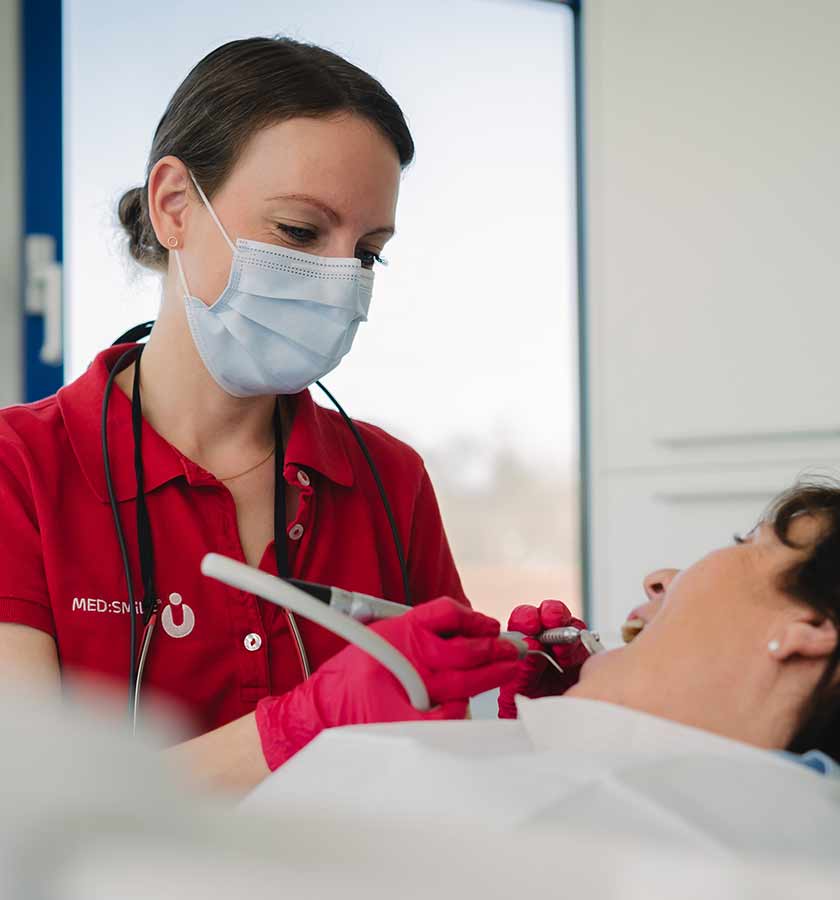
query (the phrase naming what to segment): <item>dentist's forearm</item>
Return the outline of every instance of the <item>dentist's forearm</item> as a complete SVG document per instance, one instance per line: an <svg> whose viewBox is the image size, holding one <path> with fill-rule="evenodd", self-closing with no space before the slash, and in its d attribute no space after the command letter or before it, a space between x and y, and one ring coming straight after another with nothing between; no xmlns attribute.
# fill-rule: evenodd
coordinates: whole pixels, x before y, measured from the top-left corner
<svg viewBox="0 0 840 900"><path fill-rule="evenodd" d="M242 796L262 781L269 774L253 712L221 727L166 750L165 755L177 769L186 773L198 785L234 796Z"/></svg>

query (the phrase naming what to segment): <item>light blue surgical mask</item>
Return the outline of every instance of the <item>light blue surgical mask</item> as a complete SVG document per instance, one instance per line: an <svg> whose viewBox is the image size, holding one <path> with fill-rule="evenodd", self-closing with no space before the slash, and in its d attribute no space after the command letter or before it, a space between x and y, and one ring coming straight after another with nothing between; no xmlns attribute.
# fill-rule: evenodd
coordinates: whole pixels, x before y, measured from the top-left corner
<svg viewBox="0 0 840 900"><path fill-rule="evenodd" d="M235 397L298 393L334 369L351 348L359 323L366 321L371 299L374 276L357 258L323 257L255 241L231 240L197 181L193 178L196 189L232 251L231 272L225 289L214 303L209 306L190 293L179 250L173 251L183 289L187 319L196 347L208 371L223 390Z"/></svg>

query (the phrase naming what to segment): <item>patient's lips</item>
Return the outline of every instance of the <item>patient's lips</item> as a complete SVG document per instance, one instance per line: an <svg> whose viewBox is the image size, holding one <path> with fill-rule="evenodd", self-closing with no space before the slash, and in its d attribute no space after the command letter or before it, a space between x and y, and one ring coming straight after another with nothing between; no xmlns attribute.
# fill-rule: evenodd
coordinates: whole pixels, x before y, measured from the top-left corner
<svg viewBox="0 0 840 900"><path fill-rule="evenodd" d="M653 600L638 606L631 611L621 628L621 635L625 644L629 643L637 637L656 613L658 609L660 601Z"/></svg>
<svg viewBox="0 0 840 900"><path fill-rule="evenodd" d="M621 628L621 633L623 641L627 644L637 637L639 633L643 630L646 624L645 620L638 617L634 617L631 613L631 617L625 621Z"/></svg>

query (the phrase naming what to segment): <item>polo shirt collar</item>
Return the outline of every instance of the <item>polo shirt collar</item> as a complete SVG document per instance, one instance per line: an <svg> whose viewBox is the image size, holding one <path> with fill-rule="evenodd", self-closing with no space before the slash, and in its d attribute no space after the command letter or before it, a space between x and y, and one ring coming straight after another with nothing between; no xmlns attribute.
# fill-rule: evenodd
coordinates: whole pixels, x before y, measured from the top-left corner
<svg viewBox="0 0 840 900"><path fill-rule="evenodd" d="M354 484L354 473L346 447L346 439L352 439L349 428L338 416L315 403L309 391L306 390L290 398L294 415L286 453L286 463L314 470L340 486L349 487Z"/></svg>
<svg viewBox="0 0 840 900"><path fill-rule="evenodd" d="M73 450L92 489L102 502L109 502L105 478L101 434L102 406L105 387L110 372L119 358L132 345L121 345L109 348L98 355L84 374L58 391L57 400ZM110 394L107 421L111 473L115 496L119 502L135 498L137 491L134 463L134 447L131 418L131 401L115 383ZM165 440L144 420L141 434L144 462L144 478L146 494L177 477L187 475L189 461Z"/></svg>
<svg viewBox="0 0 840 900"><path fill-rule="evenodd" d="M58 392L57 399L72 448L93 491L102 502L109 502L105 478L101 441L102 402L106 383L111 369L130 345L107 348L97 356L84 374ZM315 470L337 484L348 487L354 483L353 471L345 446L342 431L347 428L336 417L315 404L307 390L291 398L294 417L286 451L286 463ZM119 502L136 498L137 488L134 467L134 446L131 421L131 402L118 386L113 385L108 410L109 455L115 496ZM184 477L189 484L215 483L213 476L183 455L143 420L141 438L143 451L145 488L146 494L179 477Z"/></svg>

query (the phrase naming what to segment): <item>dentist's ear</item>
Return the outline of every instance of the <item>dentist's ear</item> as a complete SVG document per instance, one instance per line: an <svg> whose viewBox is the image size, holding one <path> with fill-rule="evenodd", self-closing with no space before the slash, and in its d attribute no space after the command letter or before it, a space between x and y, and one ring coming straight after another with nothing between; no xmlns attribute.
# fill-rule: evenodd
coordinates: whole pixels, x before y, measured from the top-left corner
<svg viewBox="0 0 840 900"><path fill-rule="evenodd" d="M189 173L183 162L174 156L167 156L159 159L148 176L148 204L150 220L159 242L166 247L174 247L170 242L174 237L179 247L184 247L184 231L190 205L187 193L189 181Z"/></svg>
<svg viewBox="0 0 840 900"><path fill-rule="evenodd" d="M810 659L818 659L828 657L838 645L838 631L834 623L829 619L812 617L794 620L781 627L778 634L768 645L768 650L775 659L782 661L795 657Z"/></svg>

